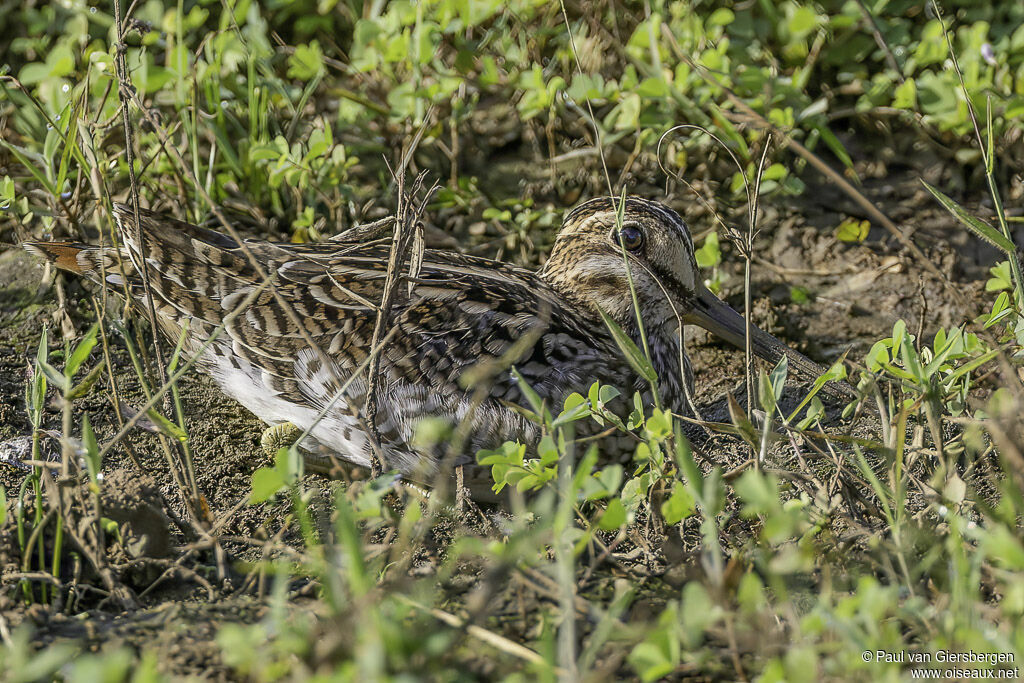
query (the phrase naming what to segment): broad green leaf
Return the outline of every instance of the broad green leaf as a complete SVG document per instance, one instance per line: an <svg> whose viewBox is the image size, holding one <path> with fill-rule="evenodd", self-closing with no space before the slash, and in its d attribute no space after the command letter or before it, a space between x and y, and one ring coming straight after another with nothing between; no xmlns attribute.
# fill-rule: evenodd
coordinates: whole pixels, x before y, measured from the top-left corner
<svg viewBox="0 0 1024 683"><path fill-rule="evenodd" d="M7 210L15 200L16 196L14 180L9 176L5 175L1 181L0 179L0 209Z"/></svg>
<svg viewBox="0 0 1024 683"><path fill-rule="evenodd" d="M295 445L288 447L283 447L278 450L275 456L275 467L280 472L285 483L291 485L303 476L304 472L304 460Z"/></svg>
<svg viewBox="0 0 1024 683"><path fill-rule="evenodd" d="M681 481L676 481L673 485L672 495L664 502L661 509L662 515L668 525L673 525L690 516L695 512L695 503L693 497L686 486Z"/></svg>
<svg viewBox="0 0 1024 683"><path fill-rule="evenodd" d="M678 637L663 626L648 636L646 640L636 645L630 653L629 658L630 664L644 683L648 683L661 679L674 671L679 664L678 653Z"/></svg>
<svg viewBox="0 0 1024 683"><path fill-rule="evenodd" d="M550 435L545 435L538 444L537 449L537 453L540 465L545 466L552 465L558 462L559 457L559 453L554 441Z"/></svg>
<svg viewBox="0 0 1024 683"><path fill-rule="evenodd" d="M732 23L735 19L735 15L733 11L725 7L721 7L712 12L711 14L705 22L707 26L725 26Z"/></svg>
<svg viewBox="0 0 1024 683"><path fill-rule="evenodd" d="M603 530L616 530L622 527L626 522L626 510L620 498L612 498L600 518L598 524L599 528Z"/></svg>
<svg viewBox="0 0 1024 683"><path fill-rule="evenodd" d="M776 401L780 400L784 391L784 387L788 374L788 357L783 355L771 373L769 378L772 390Z"/></svg>
<svg viewBox="0 0 1024 683"><path fill-rule="evenodd" d="M1017 534L1002 523L994 523L982 532L980 545L984 553L997 566L1018 571L1024 569L1024 546Z"/></svg>
<svg viewBox="0 0 1024 683"><path fill-rule="evenodd" d="M569 399L573 396L577 397L578 401L574 400L574 404L570 407L568 407L552 421L552 427L553 429L578 420L588 417L591 412L590 407L586 400L580 394L572 394L566 401L566 405L569 405Z"/></svg>
<svg viewBox="0 0 1024 683"><path fill-rule="evenodd" d="M925 374L925 369L921 363L919 354L911 343L904 343L901 347L901 356L904 367L922 387L928 383L928 375Z"/></svg>
<svg viewBox="0 0 1024 683"><path fill-rule="evenodd" d="M917 93L916 80L912 78L907 78L904 82L895 88L892 107L901 109L916 110L917 106Z"/></svg>
<svg viewBox="0 0 1024 683"><path fill-rule="evenodd" d="M280 491L285 487L285 481L281 474L276 468L268 467L264 467L257 469L251 476L252 490L249 501L252 504L257 504L265 501L269 499Z"/></svg>
<svg viewBox="0 0 1024 683"><path fill-rule="evenodd" d="M303 81L311 81L321 75L324 69L324 55L318 42L315 40L307 45L297 45L293 54L288 57L287 77Z"/></svg>
<svg viewBox="0 0 1024 683"><path fill-rule="evenodd" d="M867 238L870 228L870 223L866 220L859 220L852 218L847 218L839 224L836 230L836 237L841 241L849 243L858 243Z"/></svg>
<svg viewBox="0 0 1024 683"><path fill-rule="evenodd" d="M984 325L985 330L1005 319L1015 311L1009 306L1010 300L1008 292L1002 291L997 297L995 301Z"/></svg>
<svg viewBox="0 0 1024 683"><path fill-rule="evenodd" d="M665 438L672 433L672 416L670 412L661 410L655 408L646 422L646 429L648 433L653 439L660 440Z"/></svg>
<svg viewBox="0 0 1024 683"><path fill-rule="evenodd" d="M777 402L771 388L771 384L767 374L762 368L758 368L758 382L757 384L759 404L769 418L774 414Z"/></svg>
<svg viewBox="0 0 1024 683"><path fill-rule="evenodd" d="M1009 261L1003 261L990 268L989 272L992 277L986 282L985 290L988 292L997 291L1008 290L1013 288L1011 270Z"/></svg>
<svg viewBox="0 0 1024 683"><path fill-rule="evenodd" d="M601 385L598 394L598 398L601 405L609 403L621 395L621 392L616 388L610 385Z"/></svg>
<svg viewBox="0 0 1024 683"><path fill-rule="evenodd" d="M810 402L810 405L805 416L797 425L797 429L802 430L806 429L813 424L822 418L825 414L824 406L819 398L813 397ZM795 410L794 416L799 412Z"/></svg>
<svg viewBox="0 0 1024 683"><path fill-rule="evenodd" d="M820 20L817 14L809 7L803 6L797 8L789 20L788 27L793 37L797 39L801 39L816 28Z"/></svg>
<svg viewBox="0 0 1024 683"><path fill-rule="evenodd" d="M578 463L574 470L573 479L573 489L579 491L584 488L585 482L593 480L592 472L597 462L599 453L596 444L592 443L588 448L582 459Z"/></svg>
<svg viewBox="0 0 1024 683"><path fill-rule="evenodd" d="M695 258L698 266L704 269L711 268L720 264L722 258L718 235L717 232L711 232L705 237L703 245L695 251Z"/></svg>

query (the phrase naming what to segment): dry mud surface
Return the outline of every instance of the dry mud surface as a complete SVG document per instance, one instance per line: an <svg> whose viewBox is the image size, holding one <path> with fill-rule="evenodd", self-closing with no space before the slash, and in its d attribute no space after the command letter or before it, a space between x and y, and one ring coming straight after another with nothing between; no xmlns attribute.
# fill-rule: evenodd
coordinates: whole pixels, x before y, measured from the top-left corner
<svg viewBox="0 0 1024 683"><path fill-rule="evenodd" d="M901 177L866 180L865 192L907 232L949 280L936 279L910 257L887 232L875 225L863 244L837 242L834 228L847 216L861 217L851 202L828 184L813 185L798 199L774 199L762 204L753 286L755 322L821 363L834 360L849 348L851 359L859 359L876 339L886 336L895 320L902 317L913 332L957 324L983 310L984 278L996 255L965 232L926 195L912 172ZM162 571L141 566L124 580L140 597L138 610L118 613L97 602L79 614L61 614L8 601L0 607L11 628L26 620L34 624L37 647L72 638L96 652L126 644L156 652L161 671L213 679L229 677L214 639L217 629L227 622L254 623L266 613L267 605L244 585L237 560L257 558L249 548L229 544L228 579L218 583L215 576L205 576L203 583L183 574L167 576L146 590ZM190 374L181 386L200 488L215 515L232 509L249 494L251 472L269 462L258 444L262 425L237 404L223 396L206 377ZM44 324L61 329L55 292L44 279L44 266L13 246L0 256L0 442L7 444L30 433L24 406L26 371ZM145 474L140 473L126 448L116 448L104 464L107 480L118 484L104 506L118 519L132 522L135 546L143 556L177 558L184 541L168 515L181 514L166 463L153 435L137 430L127 439ZM697 331L687 340L697 379L699 405L710 411L721 410L723 392L742 382L743 355ZM238 508L221 531L228 536L261 537L278 531L287 509L283 503ZM683 556L672 568L638 570L631 579L645 596L634 609L656 609L664 585L694 569ZM116 426L107 391L101 387L78 406L88 412L101 438L110 437ZM126 403L141 403L128 357L116 342L112 364ZM67 282L69 320L81 331L93 320L89 302L79 284ZM742 272L733 249L725 248L726 296L734 308L742 306ZM713 224L695 201L677 198L669 201L684 213L698 236ZM727 467L743 457L738 448L717 441L706 445L705 458ZM25 473L0 463L0 483L13 493ZM792 286L802 286L814 295L806 304L791 302ZM49 406L46 427L59 430L60 414ZM326 487L341 485L310 474L310 483ZM0 562L11 562L10 548L0 551ZM215 561L207 556L200 565L209 566ZM434 534L457 533L441 528ZM648 196L663 199L655 189Z"/></svg>

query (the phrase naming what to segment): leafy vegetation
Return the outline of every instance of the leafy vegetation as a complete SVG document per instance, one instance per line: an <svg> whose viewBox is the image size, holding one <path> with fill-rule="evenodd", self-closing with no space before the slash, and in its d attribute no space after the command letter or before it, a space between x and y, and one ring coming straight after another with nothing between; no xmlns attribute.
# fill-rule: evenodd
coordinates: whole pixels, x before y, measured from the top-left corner
<svg viewBox="0 0 1024 683"><path fill-rule="evenodd" d="M200 487L183 382L190 360L153 353L140 320L121 325L119 306L104 299L90 307L48 303L62 331L34 329L24 392L27 471L0 487L0 679L157 680L173 676L144 641L82 657L73 641L40 648L26 614L138 613L171 578L214 605L250 598L265 610L236 621L214 619L217 670L249 680L435 678L570 679L696 677L771 681L900 679L913 664L876 653L976 653L983 660L962 667L1010 669L1024 659L1024 482L1021 458L1024 294L1010 200L1019 201L1024 103L1024 4L964 1L926 7L917 2L668 2L576 4L536 2L157 2L133 5L122 39L110 7L80 2L0 5L9 40L0 49L0 206L9 238L112 239L109 206L133 186L147 203L198 223L217 205L256 233L299 242L316 241L376 217L395 200L389 165L403 157L445 183L429 209L465 249L533 265L553 239L561 209L588 195L714 189L695 210L698 261L715 293L750 289L728 264L743 248L746 185L756 186L762 202L800 201L821 162L865 193L875 154L893 168L926 153L945 171L922 187L970 240L989 244L988 280L970 297L949 280L937 286L958 317L952 324L897 319L833 363L825 377L797 393L785 364L752 372L753 406L732 400L710 432L614 386L577 387L562 406L545 405L528 390L524 412L545 434L535 449L509 442L476 454L506 509L484 509L402 485L393 475L343 484L307 474L294 446L246 472L247 491L219 509ZM175 553L155 555L156 536L119 510L105 473L135 424L151 432L165 475L153 498ZM877 237L878 220L857 213L835 218L828 230L845 249L893 250ZM602 440L575 438L578 426L591 423L636 445L628 465L602 462ZM823 383L848 377L859 395L844 406L825 405ZM658 380L644 352L618 331L623 353L656 390ZM817 307L815 285L789 283L786 298L802 307ZM141 388L133 406L119 402L116 385L127 379ZM424 422L419 435L435 443L456 437ZM124 106L135 163L125 157ZM118 88L121 54L131 87Z"/></svg>

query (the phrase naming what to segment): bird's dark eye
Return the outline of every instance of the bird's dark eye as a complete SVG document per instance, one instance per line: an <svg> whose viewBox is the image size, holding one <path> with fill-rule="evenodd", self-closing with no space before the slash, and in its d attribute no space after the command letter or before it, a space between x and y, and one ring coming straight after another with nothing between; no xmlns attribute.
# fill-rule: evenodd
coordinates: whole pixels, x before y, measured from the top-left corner
<svg viewBox="0 0 1024 683"><path fill-rule="evenodd" d="M627 251L636 251L643 245L643 234L639 227L632 225L626 225L618 233L616 241L622 245Z"/></svg>

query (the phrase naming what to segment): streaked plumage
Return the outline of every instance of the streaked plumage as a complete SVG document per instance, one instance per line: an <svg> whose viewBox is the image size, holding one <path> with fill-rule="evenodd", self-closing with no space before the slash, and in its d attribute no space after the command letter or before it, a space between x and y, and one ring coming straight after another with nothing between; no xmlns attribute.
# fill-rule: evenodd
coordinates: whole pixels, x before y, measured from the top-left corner
<svg viewBox="0 0 1024 683"><path fill-rule="evenodd" d="M438 466L439 451L414 447L413 436L418 418L434 416L453 424L469 419L471 427L464 452L455 463L470 462L476 450L510 440L535 441L539 430L508 405L525 401L508 368L511 364L556 411L569 391L584 391L596 379L629 392L649 389L626 362L596 310L601 307L639 344L640 340L620 239L641 238L628 258L662 398L670 409L685 414L692 377L681 343L680 322L695 322L735 343L743 343L742 318L708 292L701 283L688 230L677 213L658 203L631 197L626 203L622 235L616 231L615 203L608 198L588 201L567 214L549 259L539 272L455 253L427 250L412 287L399 286L391 316L393 336L381 354L377 424L388 466L427 482ZM290 303L324 356L309 346L267 287L233 317L228 317L262 282L236 242L221 233L143 211L141 227L158 321L166 336L176 341L187 321L185 352L194 355L224 321L226 329L197 362L226 392L267 423L309 426L367 356L385 278L389 240L301 245L246 241L246 246L271 276L280 296ZM351 462L368 466L371 456L367 436L355 414L365 405L366 381L359 376L313 430L305 448L332 452ZM28 247L64 268L116 289L123 284L115 251L81 244L37 243ZM124 237L128 284L136 303L144 300L132 210L118 204L116 215ZM786 353L794 370L809 377L821 368L758 329L753 340L757 353L773 360ZM501 369L487 377L479 406L472 410L472 388L461 385L464 374L484 361Z"/></svg>

